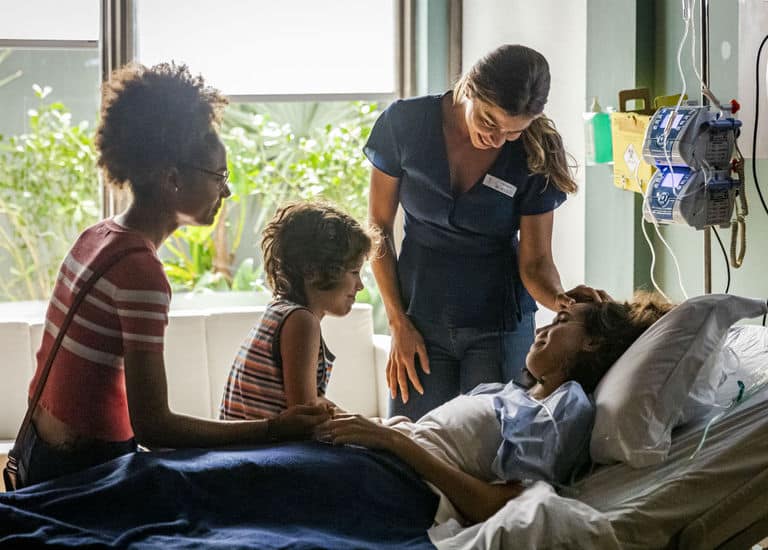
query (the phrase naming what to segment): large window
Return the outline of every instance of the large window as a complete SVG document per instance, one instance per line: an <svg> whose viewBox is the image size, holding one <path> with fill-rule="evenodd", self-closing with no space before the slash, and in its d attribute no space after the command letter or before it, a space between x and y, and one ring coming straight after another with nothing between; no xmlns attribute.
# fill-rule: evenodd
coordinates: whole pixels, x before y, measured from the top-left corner
<svg viewBox="0 0 768 550"><path fill-rule="evenodd" d="M396 92L395 0L280 0L229 0L225 2L210 0L166 0L162 2L137 0L135 33L136 59L147 64L174 59L185 62L195 71L203 74L234 99L284 100L286 96L311 96L392 97Z"/></svg>
<svg viewBox="0 0 768 550"><path fill-rule="evenodd" d="M92 143L92 134L98 112L100 69L98 44L99 26L98 2L79 0L64 2L37 0L18 2L2 0L0 4L0 184L0 301L45 299L49 296L55 274L62 257L80 230L100 217L101 202Z"/></svg>
<svg viewBox="0 0 768 550"><path fill-rule="evenodd" d="M133 60L149 65L172 60L185 64L231 98L221 133L228 147L233 194L212 228L183 228L171 237L162 252L168 275L176 290L263 290L259 246L260 231L279 203L291 199L321 197L335 202L363 221L366 215L369 167L360 150L379 111L399 93L399 0L244 0L212 1L82 0L65 2L28 0L22 4L0 1L0 160L0 300L47 299L60 261L77 233L104 214L97 181L93 135L97 115L101 59L113 64ZM375 289L363 299L375 300ZM375 287L369 273L368 288Z"/></svg>
<svg viewBox="0 0 768 550"><path fill-rule="evenodd" d="M0 40L48 42L74 42L83 43L90 42L95 44L99 37L100 11L100 2L92 0L68 0L64 3L60 0L0 0Z"/></svg>
<svg viewBox="0 0 768 550"><path fill-rule="evenodd" d="M213 229L181 228L167 242L163 252L169 277L175 288L191 290L225 289L265 291L258 244L264 225L279 204L285 200L320 197L335 202L362 221L366 218L369 168L361 150L379 110L397 95L397 3L393 0L335 0L331 2L304 0L265 1L235 0L224 3L210 1L186 2L170 0L163 2L136 1L133 57L146 65L171 60L185 63L229 96L231 103L226 112L222 134L228 148L233 196L225 204ZM372 275L368 271L363 301L379 301Z"/></svg>

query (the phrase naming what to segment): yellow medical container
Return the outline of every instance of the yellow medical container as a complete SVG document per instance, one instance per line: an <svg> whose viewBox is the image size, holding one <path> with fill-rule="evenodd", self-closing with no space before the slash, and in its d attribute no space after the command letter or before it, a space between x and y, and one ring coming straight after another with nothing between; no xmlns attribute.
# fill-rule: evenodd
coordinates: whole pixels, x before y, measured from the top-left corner
<svg viewBox="0 0 768 550"><path fill-rule="evenodd" d="M643 194L655 170L654 166L647 163L643 158L642 153L645 134L653 112L650 106L650 97L648 89L642 88L631 90L624 90L619 93L619 103L621 112L614 112L610 114L611 122L611 132L613 147L614 173L614 186ZM627 103L631 100L643 100L643 108L627 111Z"/></svg>

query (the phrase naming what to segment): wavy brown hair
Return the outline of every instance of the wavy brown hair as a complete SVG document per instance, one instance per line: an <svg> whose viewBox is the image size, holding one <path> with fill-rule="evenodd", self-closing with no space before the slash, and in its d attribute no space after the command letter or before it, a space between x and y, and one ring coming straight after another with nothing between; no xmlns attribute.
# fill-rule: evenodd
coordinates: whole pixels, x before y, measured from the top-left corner
<svg viewBox="0 0 768 550"><path fill-rule="evenodd" d="M586 310L584 324L587 335L593 343L590 350L583 350L577 353L568 367L568 377L580 383L586 393L591 393L608 370L643 332L675 306L654 293L638 292L630 302L619 303L613 302L591 303L591 307Z"/></svg>
<svg viewBox="0 0 768 550"><path fill-rule="evenodd" d="M163 170L206 157L219 142L216 132L227 100L219 91L206 85L202 76L192 76L186 65L164 63L148 68L139 64L129 64L115 71L103 86L100 121L96 134L96 146L99 152L98 165L103 168L107 181L118 187L129 184L134 194L146 194L158 174Z"/></svg>
<svg viewBox="0 0 768 550"><path fill-rule="evenodd" d="M280 207L264 229L261 243L266 279L275 296L284 298L307 306L306 285L322 290L332 289L340 282L345 272L364 260L373 248L376 237L374 232L364 229L355 219L329 203L316 201L300 201L288 203Z"/></svg>
<svg viewBox="0 0 768 550"><path fill-rule="evenodd" d="M499 107L511 116L536 117L521 136L527 157L529 170L535 174L542 174L558 189L567 193L575 193L577 188L572 172L574 163L570 163L560 135L551 119L543 114L550 88L550 75L548 62L542 54L530 48L520 45L503 45L481 59L459 80L454 89L453 101L457 102L465 98L474 98L487 104Z"/></svg>

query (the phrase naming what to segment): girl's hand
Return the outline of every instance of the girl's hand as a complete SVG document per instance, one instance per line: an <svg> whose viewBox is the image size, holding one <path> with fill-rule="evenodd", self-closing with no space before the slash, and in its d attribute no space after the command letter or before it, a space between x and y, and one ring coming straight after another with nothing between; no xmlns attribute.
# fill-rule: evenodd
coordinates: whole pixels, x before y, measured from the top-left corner
<svg viewBox="0 0 768 550"><path fill-rule="evenodd" d="M360 415L346 413L337 415L331 420L329 420L318 427L315 432L316 439L336 445L349 444L359 445L373 449L392 450L395 440L399 433L379 422L374 422Z"/></svg>
<svg viewBox="0 0 768 550"><path fill-rule="evenodd" d="M311 436L317 426L331 418L331 412L328 406L324 404L315 406L299 405L290 407L276 416L267 420L267 426L266 439L270 441L279 441L305 439Z"/></svg>
<svg viewBox="0 0 768 550"><path fill-rule="evenodd" d="M399 387L403 403L407 403L409 396L408 380L422 396L424 391L419 379L414 359L418 357L422 372L430 374L429 362L423 338L419 332L406 317L401 323L392 326L392 342L386 370L387 381L392 399L397 397Z"/></svg>

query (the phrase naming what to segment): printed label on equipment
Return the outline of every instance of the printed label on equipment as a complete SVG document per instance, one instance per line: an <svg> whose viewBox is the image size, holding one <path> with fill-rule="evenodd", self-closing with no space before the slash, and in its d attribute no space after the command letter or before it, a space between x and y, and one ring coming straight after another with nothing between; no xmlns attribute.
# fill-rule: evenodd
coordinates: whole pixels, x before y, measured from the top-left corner
<svg viewBox="0 0 768 550"><path fill-rule="evenodd" d="M623 156L625 162L627 166L632 173L636 173L639 166L641 160L634 147L631 142L627 147Z"/></svg>

